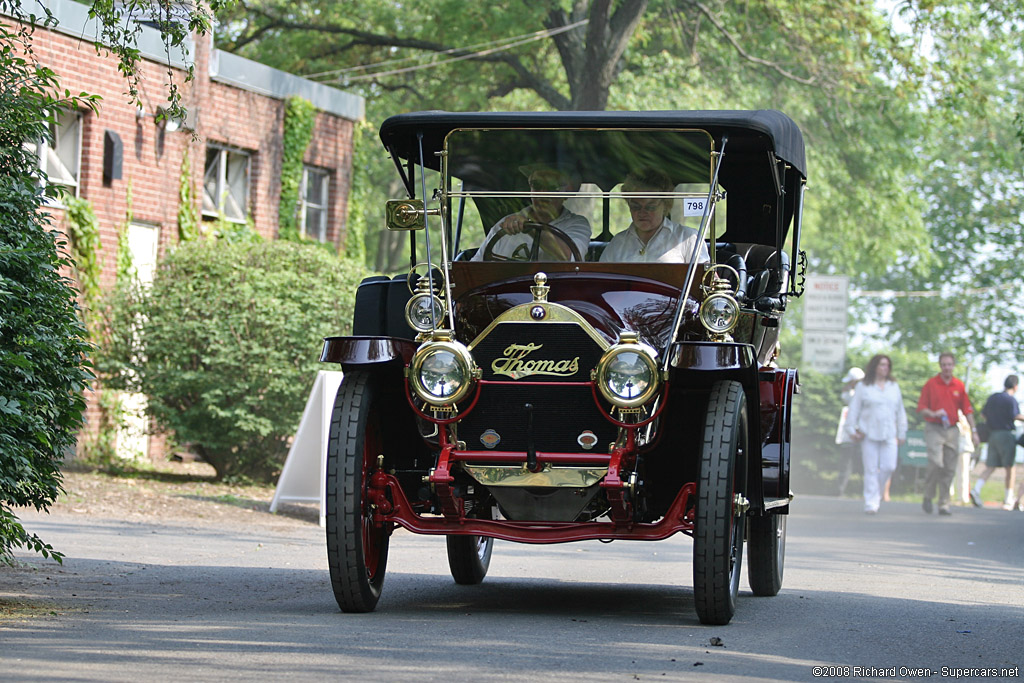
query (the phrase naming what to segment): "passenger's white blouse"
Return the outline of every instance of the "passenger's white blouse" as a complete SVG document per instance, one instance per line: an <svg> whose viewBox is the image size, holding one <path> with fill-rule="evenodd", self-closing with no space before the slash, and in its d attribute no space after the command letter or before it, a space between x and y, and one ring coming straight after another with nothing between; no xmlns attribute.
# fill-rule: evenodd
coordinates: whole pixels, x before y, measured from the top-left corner
<svg viewBox="0 0 1024 683"><path fill-rule="evenodd" d="M868 439L879 441L888 441L894 439L905 439L908 426L906 414L899 385L892 381L887 381L881 388L875 383L867 384L862 380L856 387L847 418L846 425L847 432L852 435L859 429Z"/></svg>
<svg viewBox="0 0 1024 683"><path fill-rule="evenodd" d="M697 230L681 225L665 217L662 224L651 238L646 245L639 238L634 224L630 224L629 228L613 237L602 254L600 262L639 262L688 263L698 236ZM705 262L709 260L707 246L702 242L697 262Z"/></svg>

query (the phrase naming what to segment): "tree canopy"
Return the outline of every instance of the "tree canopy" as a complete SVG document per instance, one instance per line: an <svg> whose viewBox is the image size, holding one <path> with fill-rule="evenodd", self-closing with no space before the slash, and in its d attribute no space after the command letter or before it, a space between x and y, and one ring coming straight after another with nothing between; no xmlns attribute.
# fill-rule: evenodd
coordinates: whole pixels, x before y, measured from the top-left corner
<svg viewBox="0 0 1024 683"><path fill-rule="evenodd" d="M1019 356L1020 314L1009 295L1021 248L1021 146L1013 138L1021 135L1020 32L1024 10L1012 2L906 0L885 10L871 3L762 0L734 3L710 0L578 0L549 4L514 2L500 6L433 0L412 5L384 0L338 4L320 1L247 0L223 14L218 39L223 46L299 74L365 94L369 120L378 123L388 114L417 109L481 110L779 108L799 122L807 138L810 174L804 241L813 271L850 274L858 291L854 317L882 321L877 335L888 343L931 353L947 347L984 360ZM362 194L370 204L353 210L378 213L382 191L397 191L382 153L357 172L357 181L379 189ZM401 263L378 258L378 268L399 268Z"/></svg>

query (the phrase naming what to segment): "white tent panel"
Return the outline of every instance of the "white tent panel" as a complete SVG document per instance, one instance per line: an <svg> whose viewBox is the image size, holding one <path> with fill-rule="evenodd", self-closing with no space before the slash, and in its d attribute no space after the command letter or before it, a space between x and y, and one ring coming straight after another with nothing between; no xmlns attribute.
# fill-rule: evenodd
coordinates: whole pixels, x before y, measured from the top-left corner
<svg viewBox="0 0 1024 683"><path fill-rule="evenodd" d="M320 511L319 516L320 526L326 526L326 499L325 492L326 470L326 454L332 407L344 373L337 371L319 371L306 405L301 420L276 488L269 510L274 513L281 502L318 502Z"/></svg>

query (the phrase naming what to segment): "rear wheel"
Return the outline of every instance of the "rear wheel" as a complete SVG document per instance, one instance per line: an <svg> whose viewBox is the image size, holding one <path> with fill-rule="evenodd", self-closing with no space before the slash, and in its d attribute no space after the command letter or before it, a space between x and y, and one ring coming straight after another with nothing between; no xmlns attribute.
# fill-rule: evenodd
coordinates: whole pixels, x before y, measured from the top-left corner
<svg viewBox="0 0 1024 683"><path fill-rule="evenodd" d="M462 585L475 585L481 583L485 576L489 567L494 539L489 537L473 536L447 536L447 549L450 571L456 583Z"/></svg>
<svg viewBox="0 0 1024 683"><path fill-rule="evenodd" d="M747 446L746 404L741 384L733 380L714 383L710 394L705 421L695 519L693 564L695 605L699 619L703 624L720 625L728 624L734 614L742 563L745 512L737 505L737 494L742 494Z"/></svg>
<svg viewBox="0 0 1024 683"><path fill-rule="evenodd" d="M787 516L779 514L760 517L751 517L748 541L748 579L752 592L758 596L775 596L782 587L785 552L786 526Z"/></svg>
<svg viewBox="0 0 1024 683"><path fill-rule="evenodd" d="M345 375L337 394L331 419L327 455L326 496L327 500L326 521L328 563L333 591L340 608L346 612L368 612L374 609L380 596L386 568L391 527L374 527L373 512L367 499L369 479L376 466L377 456L383 452L380 410L377 391L371 375L364 371L352 371Z"/></svg>
<svg viewBox="0 0 1024 683"><path fill-rule="evenodd" d="M451 573L456 583L462 585L475 585L481 583L487 573L491 557L494 539L489 537L456 535L446 536L448 560ZM491 504L477 504L469 515L474 518L491 520L495 519L496 511L492 499Z"/></svg>

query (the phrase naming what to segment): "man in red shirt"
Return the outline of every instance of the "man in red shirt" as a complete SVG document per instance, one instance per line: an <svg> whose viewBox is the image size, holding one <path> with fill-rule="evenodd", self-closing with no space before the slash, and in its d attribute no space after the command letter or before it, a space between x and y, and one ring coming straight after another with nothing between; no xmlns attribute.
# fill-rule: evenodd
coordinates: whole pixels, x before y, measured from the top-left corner
<svg viewBox="0 0 1024 683"><path fill-rule="evenodd" d="M980 442L973 416L973 411L963 382L952 375L956 363L952 353L944 352L939 357L940 373L927 381L921 391L917 410L925 419L925 440L928 453L928 461L922 506L924 511L929 514L933 511L932 498L936 496L939 515L950 515L949 501L950 497L950 487L959 455L959 431L957 427L959 413L963 413L971 427L973 444L977 447Z"/></svg>

